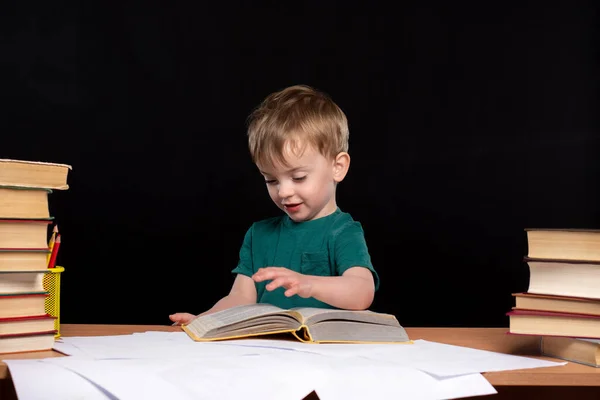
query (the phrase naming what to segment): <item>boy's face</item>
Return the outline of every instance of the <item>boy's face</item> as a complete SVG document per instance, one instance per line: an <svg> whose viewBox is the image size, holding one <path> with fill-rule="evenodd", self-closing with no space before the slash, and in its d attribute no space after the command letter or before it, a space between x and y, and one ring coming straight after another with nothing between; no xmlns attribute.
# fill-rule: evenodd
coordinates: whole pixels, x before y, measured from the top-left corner
<svg viewBox="0 0 600 400"><path fill-rule="evenodd" d="M287 166L278 163L258 166L265 179L269 194L274 203L296 222L307 221L326 216L334 212L337 207L335 196L336 183L342 180L348 168L341 165L341 174L338 160L329 160L308 144L302 154L295 154L290 145L284 148L284 155ZM349 157L345 152L341 157Z"/></svg>

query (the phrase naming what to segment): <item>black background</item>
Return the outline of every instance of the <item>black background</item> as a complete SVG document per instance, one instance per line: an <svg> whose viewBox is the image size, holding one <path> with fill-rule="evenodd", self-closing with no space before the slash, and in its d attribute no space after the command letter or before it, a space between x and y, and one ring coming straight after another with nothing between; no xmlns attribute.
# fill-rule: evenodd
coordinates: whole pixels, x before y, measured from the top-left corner
<svg viewBox="0 0 600 400"><path fill-rule="evenodd" d="M71 164L68 191L53 191L49 205L63 236L59 264L63 266L60 316L63 323L167 324L170 312L203 312L228 291L244 233L253 221L279 214L246 150L246 116L267 94L293 84L308 84L329 93L349 117L351 169L338 191L338 205L363 224L372 259L383 281L372 309L395 314L403 326L508 326L505 314L513 304L511 293L527 290L528 270L522 259L527 250L524 228L600 228L598 97L598 12L594 2L534 3L465 5L392 5L309 2L197 2L164 4L153 1L93 2L2 2L0 31L2 35L0 157Z"/></svg>

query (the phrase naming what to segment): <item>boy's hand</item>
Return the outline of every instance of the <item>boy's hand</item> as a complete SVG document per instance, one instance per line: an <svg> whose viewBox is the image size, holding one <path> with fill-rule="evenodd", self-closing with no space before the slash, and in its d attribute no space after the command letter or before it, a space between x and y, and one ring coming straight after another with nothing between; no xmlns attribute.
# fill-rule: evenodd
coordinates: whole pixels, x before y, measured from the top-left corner
<svg viewBox="0 0 600 400"><path fill-rule="evenodd" d="M192 320L196 318L198 316L188 313L176 313L169 316L170 320L174 322L173 325L178 325L189 324Z"/></svg>
<svg viewBox="0 0 600 400"><path fill-rule="evenodd" d="M288 297L295 295L305 298L311 297L312 285L312 281L310 276L304 275L282 267L267 267L261 268L251 277L256 282L260 282L268 280L272 281L265 286L268 291L272 291L279 287L282 287L286 289L285 296Z"/></svg>

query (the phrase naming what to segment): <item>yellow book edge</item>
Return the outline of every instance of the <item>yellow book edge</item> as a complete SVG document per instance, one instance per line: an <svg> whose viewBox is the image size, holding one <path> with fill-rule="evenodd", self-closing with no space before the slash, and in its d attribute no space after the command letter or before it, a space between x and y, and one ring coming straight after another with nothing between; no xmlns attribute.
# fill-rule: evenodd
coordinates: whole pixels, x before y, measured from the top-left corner
<svg viewBox="0 0 600 400"><path fill-rule="evenodd" d="M70 170L72 170L72 166L68 164L60 163L49 162L37 161L22 160L10 159L0 159L0 163L8 163L29 164L38 165L68 168Z"/></svg>
<svg viewBox="0 0 600 400"><path fill-rule="evenodd" d="M187 325L181 325L181 327L194 341L201 342L207 342L222 341L255 337L268 336L282 334L291 334L301 342L311 344L332 344L337 343L344 344L414 344L413 340L410 340L403 342L355 341L345 341L341 340L337 341L315 341L310 334L308 327L306 325L302 325L297 330L293 329L289 329L274 331L253 333L249 334L234 335L215 338L203 338L199 337L188 328Z"/></svg>

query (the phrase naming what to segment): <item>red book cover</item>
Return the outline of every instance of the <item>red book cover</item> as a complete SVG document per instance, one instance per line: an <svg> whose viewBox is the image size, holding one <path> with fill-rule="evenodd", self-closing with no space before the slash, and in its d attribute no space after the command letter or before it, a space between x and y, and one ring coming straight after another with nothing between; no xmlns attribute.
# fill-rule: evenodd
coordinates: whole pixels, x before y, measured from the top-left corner
<svg viewBox="0 0 600 400"><path fill-rule="evenodd" d="M599 337L593 336L581 336L583 335L573 336L557 335L549 334L543 333L545 334L533 333L517 333L508 331L504 333L507 335L520 336L533 336L540 337L544 336L551 337L575 337L581 339L600 339Z"/></svg>
<svg viewBox="0 0 600 400"><path fill-rule="evenodd" d="M55 330L51 330L49 331L34 332L28 333L20 333L4 334L0 334L0 340L4 339L27 336L49 335L54 335L58 332Z"/></svg>
<svg viewBox="0 0 600 400"><path fill-rule="evenodd" d="M24 219L4 218L0 218L0 222L22 223L30 223L49 224L53 222L51 220L43 219Z"/></svg>
<svg viewBox="0 0 600 400"><path fill-rule="evenodd" d="M52 319L56 319L56 317L51 316L48 314L43 314L41 315L32 315L28 316L12 317L0 318L0 323L7 322L12 322L25 321L31 320Z"/></svg>
<svg viewBox="0 0 600 400"><path fill-rule="evenodd" d="M19 253L28 252L37 252L50 253L50 252L49 248L17 248L19 249L13 248L0 248L0 252L21 252Z"/></svg>
<svg viewBox="0 0 600 400"><path fill-rule="evenodd" d="M12 298L23 297L28 297L41 296L46 297L50 296L48 292L34 292L32 293L9 294L0 294L0 299Z"/></svg>
<svg viewBox="0 0 600 400"><path fill-rule="evenodd" d="M534 310L514 309L511 311L506 313L507 316L511 316L513 315L517 316L522 315L543 316L552 317L562 317L577 318L596 319L600 319L600 316L596 315L585 314L581 314L558 312L542 311Z"/></svg>
<svg viewBox="0 0 600 400"><path fill-rule="evenodd" d="M47 253L51 252L46 248L0 248L0 251L43 251Z"/></svg>
<svg viewBox="0 0 600 400"><path fill-rule="evenodd" d="M600 302L600 299L581 297L558 295L541 294L526 292L519 292L517 293L512 293L512 296L517 297L528 297L543 298L561 300L568 300L588 302Z"/></svg>
<svg viewBox="0 0 600 400"><path fill-rule="evenodd" d="M537 258L525 256L522 261L529 262L551 263L568 264L589 264L596 265L600 264L599 262L595 261L587 260L565 259Z"/></svg>

